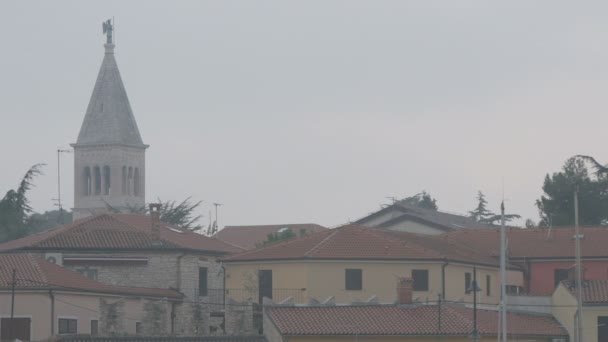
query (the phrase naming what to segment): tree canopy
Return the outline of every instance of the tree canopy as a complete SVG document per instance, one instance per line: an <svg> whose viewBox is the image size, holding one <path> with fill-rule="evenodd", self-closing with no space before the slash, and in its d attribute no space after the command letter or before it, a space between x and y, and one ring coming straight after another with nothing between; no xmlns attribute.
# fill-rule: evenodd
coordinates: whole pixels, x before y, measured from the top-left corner
<svg viewBox="0 0 608 342"><path fill-rule="evenodd" d="M41 170L44 164L36 164L29 169L24 176L19 184L18 188L9 190L0 201L0 242L6 241L22 237L28 234L27 224L29 215L32 211L27 196L28 192L33 185L32 180L43 172Z"/></svg>
<svg viewBox="0 0 608 342"><path fill-rule="evenodd" d="M427 191L422 191L422 192L406 198L400 201L402 203L411 205L416 206L422 208L434 210L438 210L437 200L430 195L432 194L425 192Z"/></svg>
<svg viewBox="0 0 608 342"><path fill-rule="evenodd" d="M536 201L536 205L539 210L541 220L539 226L567 226L574 225L574 191L578 188L579 220L579 225L608 225L608 177L599 171L594 178L590 176L583 157L575 156L566 161L561 171L546 176L542 187L544 194Z"/></svg>
<svg viewBox="0 0 608 342"><path fill-rule="evenodd" d="M490 225L500 224L502 219L504 218L505 222L509 222L513 220L522 217L517 214L505 214L503 215L494 213L486 207L488 202L487 201L484 194L480 191L478 191L477 201L478 201L477 207L473 210L469 212L469 216L478 222Z"/></svg>

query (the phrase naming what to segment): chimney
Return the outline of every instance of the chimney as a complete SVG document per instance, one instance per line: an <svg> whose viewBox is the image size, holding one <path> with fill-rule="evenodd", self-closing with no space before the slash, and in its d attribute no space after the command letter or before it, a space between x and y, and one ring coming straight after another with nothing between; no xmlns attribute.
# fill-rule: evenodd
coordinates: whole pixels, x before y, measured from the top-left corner
<svg viewBox="0 0 608 342"><path fill-rule="evenodd" d="M161 203L149 203L149 208L151 220L151 236L154 244L161 244L160 235L160 215Z"/></svg>
<svg viewBox="0 0 608 342"><path fill-rule="evenodd" d="M413 279L406 277L398 277L397 288L397 304L412 304L413 290Z"/></svg>

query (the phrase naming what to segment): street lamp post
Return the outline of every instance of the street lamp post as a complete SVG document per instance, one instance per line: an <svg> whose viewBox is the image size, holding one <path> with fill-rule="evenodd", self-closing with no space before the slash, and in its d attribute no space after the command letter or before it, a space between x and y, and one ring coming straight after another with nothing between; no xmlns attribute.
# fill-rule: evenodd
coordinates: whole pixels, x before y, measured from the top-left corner
<svg viewBox="0 0 608 342"><path fill-rule="evenodd" d="M482 290L481 289L477 284L477 280L476 267L474 267L473 270L473 281L471 285L467 290L473 292L473 329L471 335L472 340L475 342L479 341L480 336L477 327L477 292Z"/></svg>

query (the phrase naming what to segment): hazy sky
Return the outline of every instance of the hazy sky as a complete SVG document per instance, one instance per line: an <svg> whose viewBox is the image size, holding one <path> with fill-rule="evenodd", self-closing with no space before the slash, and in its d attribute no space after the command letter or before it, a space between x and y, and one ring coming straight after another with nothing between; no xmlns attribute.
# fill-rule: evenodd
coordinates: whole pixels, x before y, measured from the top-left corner
<svg viewBox="0 0 608 342"><path fill-rule="evenodd" d="M534 200L540 196L544 174L559 170L567 158L581 152L608 161L606 148L608 64L607 2L537 1L353 1L310 0L302 1L5 1L0 2L0 143L3 147L0 170L0 193L15 187L26 170L35 163L48 163L30 195L35 211L50 210L57 195L56 149L76 141L103 55L101 21L115 17L116 57L144 142L152 146L147 150L147 200L192 198L206 200L205 216L211 202L221 202L220 225L313 222L329 226L358 218L378 208L390 196L407 196L425 189L437 198L440 209L462 213L474 208L477 190L486 192L492 210L498 210L503 180L508 211L538 220ZM62 194L66 207L73 204L73 156L62 156Z"/></svg>

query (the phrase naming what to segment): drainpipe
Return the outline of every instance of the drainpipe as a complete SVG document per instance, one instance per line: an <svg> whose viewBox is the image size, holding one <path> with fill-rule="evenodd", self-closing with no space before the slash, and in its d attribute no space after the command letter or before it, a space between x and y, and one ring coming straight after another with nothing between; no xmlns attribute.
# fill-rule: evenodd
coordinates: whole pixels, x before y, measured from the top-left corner
<svg viewBox="0 0 608 342"><path fill-rule="evenodd" d="M175 301L172 301L171 304L171 334L174 334L175 332Z"/></svg>
<svg viewBox="0 0 608 342"><path fill-rule="evenodd" d="M442 299L445 300L446 296L446 283L445 270L449 263L448 259L445 259L444 263L443 263L441 271L442 283Z"/></svg>
<svg viewBox="0 0 608 342"><path fill-rule="evenodd" d="M51 301L50 316L50 322L51 332L50 336L54 336L55 334L55 327L54 323L55 319L55 297L52 291L53 290L49 290L49 296Z"/></svg>
<svg viewBox="0 0 608 342"><path fill-rule="evenodd" d="M223 275L223 287L222 285L223 291L222 297L223 301L222 304L225 311L226 293L226 270L224 265L220 261L220 268L222 269Z"/></svg>

